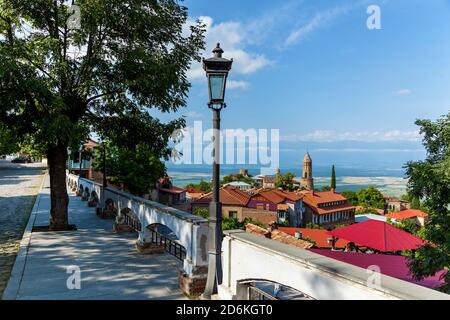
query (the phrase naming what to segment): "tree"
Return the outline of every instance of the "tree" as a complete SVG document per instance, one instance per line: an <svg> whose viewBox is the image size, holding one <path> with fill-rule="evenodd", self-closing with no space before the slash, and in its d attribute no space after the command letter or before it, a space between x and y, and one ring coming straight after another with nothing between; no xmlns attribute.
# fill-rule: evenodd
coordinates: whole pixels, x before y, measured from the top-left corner
<svg viewBox="0 0 450 320"><path fill-rule="evenodd" d="M234 181L238 181L247 183L251 185L252 185L254 181L253 181L251 177L245 176L241 174L237 174L236 176L229 175L225 176L224 177L221 182L221 185L229 183Z"/></svg>
<svg viewBox="0 0 450 320"><path fill-rule="evenodd" d="M331 188L332 190L336 190L336 180L335 167L333 163L332 167L331 176Z"/></svg>
<svg viewBox="0 0 450 320"><path fill-rule="evenodd" d="M445 283L440 290L450 293L450 243L450 212L449 208L450 202L450 113L434 122L430 120L416 120L416 125L420 126L420 131L423 136L423 144L427 152L427 157L424 161L407 162L406 167L406 175L408 179L408 193L422 201L428 210L428 221L425 226L420 232L421 237L428 243L409 255L409 265L415 278L420 279L430 276L443 269L447 270L444 278Z"/></svg>
<svg viewBox="0 0 450 320"><path fill-rule="evenodd" d="M203 180L201 180L198 184L192 183L189 184L184 187L187 188L192 188L203 191L204 192L211 192L212 188L212 182L207 182Z"/></svg>
<svg viewBox="0 0 450 320"><path fill-rule="evenodd" d="M209 210L208 208L198 207L193 207L192 213L195 215L199 216L205 219L209 219Z"/></svg>
<svg viewBox="0 0 450 320"><path fill-rule="evenodd" d="M341 194L343 196L353 205L358 205L358 198L356 192L348 190L344 191L342 191Z"/></svg>
<svg viewBox="0 0 450 320"><path fill-rule="evenodd" d="M332 187L328 185L324 185L326 186L322 186L321 191L331 191L332 189Z"/></svg>
<svg viewBox="0 0 450 320"><path fill-rule="evenodd" d="M287 173L283 175L281 174L277 175L277 177L275 185L277 188L281 188L284 190L290 191L294 191L295 190L294 183L295 174L291 172L287 172Z"/></svg>
<svg viewBox="0 0 450 320"><path fill-rule="evenodd" d="M356 192L357 197L358 201L358 204L364 207L369 208L371 207L379 209L384 209L385 205L385 201L382 193L376 188L372 186L371 186L366 189L361 189Z"/></svg>
<svg viewBox="0 0 450 320"><path fill-rule="evenodd" d="M407 192L407 193L402 195L401 198L401 200L406 201L411 203L411 209L415 209L423 211L428 212L427 208L421 203L420 199Z"/></svg>
<svg viewBox="0 0 450 320"><path fill-rule="evenodd" d="M19 150L19 147L15 138L15 136L12 131L4 126L0 123L0 155L3 155L10 154Z"/></svg>
<svg viewBox="0 0 450 320"><path fill-rule="evenodd" d="M0 0L0 120L7 128L17 130L17 138L29 133L41 150L45 150L49 166L51 192L50 230L68 230L68 198L65 182L65 174L68 146L74 151L88 136L90 131L96 132L119 147L126 146L129 151L139 144L145 145L157 155L168 156L167 142L171 132L185 124L181 120L163 124L149 115L149 108L155 108L162 112L175 111L185 106L189 87L186 73L193 60L200 60L199 52L204 46L204 25L198 23L186 28L187 9L175 0L107 0L77 0L76 5L79 10L80 25L72 24L78 10L68 10L67 0Z"/></svg>
<svg viewBox="0 0 450 320"><path fill-rule="evenodd" d="M19 151L22 154L32 159L42 159L42 158L45 154L45 150L41 149L39 145L35 143L33 137L29 135L26 135L18 145Z"/></svg>
<svg viewBox="0 0 450 320"><path fill-rule="evenodd" d="M166 172L164 163L154 153L148 146L141 144L136 145L133 149L128 149L119 147L110 143L106 143L106 166L108 179L113 183L122 184L125 191L135 195L142 196L154 188L158 179L164 176ZM102 160L103 146L100 146L95 149L94 156L94 168L99 171L103 171L103 162Z"/></svg>

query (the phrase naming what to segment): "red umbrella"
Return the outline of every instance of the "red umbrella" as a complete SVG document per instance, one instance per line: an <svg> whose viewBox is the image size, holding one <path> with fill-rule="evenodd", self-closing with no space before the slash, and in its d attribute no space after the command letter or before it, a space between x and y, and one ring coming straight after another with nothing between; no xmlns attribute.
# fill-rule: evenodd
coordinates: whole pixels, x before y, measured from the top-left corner
<svg viewBox="0 0 450 320"><path fill-rule="evenodd" d="M376 220L367 220L367 221L336 229L327 233L338 238L353 242L357 244L375 249L384 252L390 252L404 250L413 250L426 243L419 238L407 232L397 228L385 222Z"/></svg>

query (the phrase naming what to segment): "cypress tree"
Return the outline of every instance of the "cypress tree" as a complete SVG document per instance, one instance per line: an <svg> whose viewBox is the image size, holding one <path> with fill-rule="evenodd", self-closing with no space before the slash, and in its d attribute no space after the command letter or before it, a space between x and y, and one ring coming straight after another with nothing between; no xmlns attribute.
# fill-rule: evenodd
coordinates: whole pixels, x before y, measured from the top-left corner
<svg viewBox="0 0 450 320"><path fill-rule="evenodd" d="M331 180L331 189L334 190L336 189L336 181L335 166L333 165L332 164Z"/></svg>

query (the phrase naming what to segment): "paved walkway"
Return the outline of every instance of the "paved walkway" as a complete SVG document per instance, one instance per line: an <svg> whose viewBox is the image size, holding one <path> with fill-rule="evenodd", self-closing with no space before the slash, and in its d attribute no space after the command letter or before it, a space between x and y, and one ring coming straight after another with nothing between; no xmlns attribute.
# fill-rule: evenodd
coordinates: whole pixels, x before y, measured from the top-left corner
<svg viewBox="0 0 450 320"><path fill-rule="evenodd" d="M0 297L5 288L9 279L11 270L13 266L25 226L27 222L43 178L46 165L41 163L25 164L14 164L7 160L0 160Z"/></svg>
<svg viewBox="0 0 450 320"><path fill-rule="evenodd" d="M33 232L29 234L30 241L27 252L18 257L13 271L13 275L3 298L8 299L186 299L178 287L177 268L181 266L181 262L169 254L149 255L140 255L136 253L134 246L137 234L116 234L112 232L112 221L99 219L96 215L94 208L90 208L74 194L70 194L69 215L69 223L76 224L78 231L56 232ZM34 226L48 226L50 202L48 183L47 177L30 219L34 219ZM67 280L73 273L66 273L71 266L79 267L81 272L81 289L68 289ZM28 235L24 234L24 241Z"/></svg>

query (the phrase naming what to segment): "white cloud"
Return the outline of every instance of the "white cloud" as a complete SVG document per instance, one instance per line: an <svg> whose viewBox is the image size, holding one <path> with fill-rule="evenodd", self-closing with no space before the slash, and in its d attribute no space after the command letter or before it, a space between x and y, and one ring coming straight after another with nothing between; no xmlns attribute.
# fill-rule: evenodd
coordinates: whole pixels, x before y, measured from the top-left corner
<svg viewBox="0 0 450 320"><path fill-rule="evenodd" d="M303 40L310 34L322 27L336 18L348 12L351 8L351 6L340 6L342 7L337 7L321 12L315 14L312 18L302 25L296 29L292 31L286 39L284 43L285 47L295 44Z"/></svg>
<svg viewBox="0 0 450 320"><path fill-rule="evenodd" d="M397 95L409 95L413 92L412 91L411 89L400 89L392 92L394 93L392 94Z"/></svg>
<svg viewBox="0 0 450 320"><path fill-rule="evenodd" d="M189 111L184 114L185 117L193 119L199 119L204 117L204 115L198 112L194 111Z"/></svg>
<svg viewBox="0 0 450 320"><path fill-rule="evenodd" d="M198 18L206 25L206 49L202 54L203 57L210 57L215 46L219 41L224 52L223 56L226 58L233 58L232 75L247 75L255 72L273 63L263 54L248 51L245 47L246 41L245 39L246 29L241 23L232 21L215 24L212 18L207 16L203 16ZM202 68L202 63L194 62L191 67L188 73L188 77L191 81L205 79L205 74ZM244 89L248 87L248 83L241 81L235 81L230 88L240 89ZM194 23L192 20L190 24Z"/></svg>
<svg viewBox="0 0 450 320"><path fill-rule="evenodd" d="M420 141L421 137L419 131L402 131L398 130L386 131L377 131L355 132L338 132L330 130L318 130L302 135L290 135L281 137L281 140L288 141L312 141L321 142L344 141Z"/></svg>
<svg viewBox="0 0 450 320"><path fill-rule="evenodd" d="M245 81L239 80L241 81L230 80L228 81L227 82L227 86L226 84L227 89L240 89L245 90L249 87L249 83Z"/></svg>

